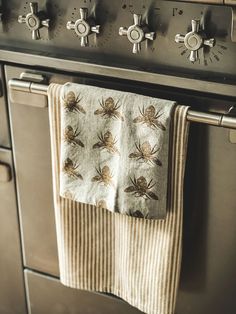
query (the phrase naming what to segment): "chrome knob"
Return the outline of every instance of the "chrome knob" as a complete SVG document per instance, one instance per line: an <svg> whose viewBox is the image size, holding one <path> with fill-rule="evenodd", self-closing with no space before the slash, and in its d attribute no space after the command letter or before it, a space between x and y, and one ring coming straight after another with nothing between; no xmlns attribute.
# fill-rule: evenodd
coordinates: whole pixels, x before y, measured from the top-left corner
<svg viewBox="0 0 236 314"><path fill-rule="evenodd" d="M191 51L189 59L192 62L199 60L199 49L205 46L214 47L215 43L215 39L213 38L207 39L205 33L201 29L200 24L200 20L192 20L191 24L192 28L191 32L190 32L185 35L177 34L175 37L175 42L178 43L184 43L187 49Z"/></svg>
<svg viewBox="0 0 236 314"><path fill-rule="evenodd" d="M155 36L155 32L150 32L147 25L143 24L142 23L142 15L134 14L133 13L133 18L134 24L128 27L120 27L119 30L119 35L122 36L127 36L128 40L133 44L133 53L139 53L141 50L141 42L145 40L145 39L154 41Z"/></svg>
<svg viewBox="0 0 236 314"><path fill-rule="evenodd" d="M77 34L81 41L81 46L84 47L89 45L89 40L88 38L91 33L99 34L100 30L100 25L96 25L95 21L91 18L88 18L88 9L86 8L80 8L80 19L76 20L75 22L71 21L67 21L67 29L69 30L73 30Z"/></svg>
<svg viewBox="0 0 236 314"><path fill-rule="evenodd" d="M38 3L36 2L30 2L30 10L31 12L26 15L20 15L18 18L18 22L21 23L25 23L29 29L32 33L32 38L33 40L37 40L40 39L40 28L44 27L49 28L49 21L51 21L47 18L42 18L42 12L39 12L38 9Z"/></svg>

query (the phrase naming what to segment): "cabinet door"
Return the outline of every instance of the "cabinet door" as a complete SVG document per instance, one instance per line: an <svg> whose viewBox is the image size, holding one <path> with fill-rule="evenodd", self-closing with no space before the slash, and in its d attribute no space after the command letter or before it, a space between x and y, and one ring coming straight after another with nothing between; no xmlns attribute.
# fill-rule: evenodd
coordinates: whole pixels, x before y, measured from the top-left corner
<svg viewBox="0 0 236 314"><path fill-rule="evenodd" d="M27 296L30 314L45 314L43 313L57 314L119 314L123 313L128 314L139 314L143 313L119 299L111 296L69 288L62 285L59 280L30 271L26 271L25 274L27 289Z"/></svg>
<svg viewBox="0 0 236 314"><path fill-rule="evenodd" d="M0 149L0 313L5 314L22 314L26 313L25 297L24 288L23 273L21 253L20 236L17 211L15 190L14 177L13 178L12 164L11 151Z"/></svg>
<svg viewBox="0 0 236 314"><path fill-rule="evenodd" d="M9 109L11 121L12 138L16 172L19 208L23 238L23 244L24 266L47 273L55 275L59 274L58 267L57 248L52 188L52 181L50 143L48 112L47 108L34 107L34 101L44 102L48 101L44 95L39 99L33 95L20 92L19 100L13 101L9 100ZM6 75L7 81L13 77L18 77L25 69L14 67L6 67Z"/></svg>

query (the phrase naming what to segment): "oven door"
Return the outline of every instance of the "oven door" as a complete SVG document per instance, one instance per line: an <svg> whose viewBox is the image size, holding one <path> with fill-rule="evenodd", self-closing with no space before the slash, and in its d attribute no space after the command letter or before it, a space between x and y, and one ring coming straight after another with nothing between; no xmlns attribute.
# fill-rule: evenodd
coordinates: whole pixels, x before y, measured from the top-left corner
<svg viewBox="0 0 236 314"><path fill-rule="evenodd" d="M236 177L236 146L229 143L227 130L203 125L191 125L185 185L184 220L184 246L181 277L176 314L220 314L224 313L231 314L236 313L236 303L235 299L236 289L236 248L236 195L235 191ZM67 308L68 312L77 309L75 313L85 313L78 311L78 304L84 309L83 303L88 301L95 302L96 306L90 309L88 313L110 313L110 304L104 296L99 296L89 292L82 292L63 287L54 277L59 275L56 242L56 237L52 196L50 144L47 103L45 96L34 95L15 91L9 91L9 99L13 144L19 200L19 206L23 236L24 264L27 270L25 274L28 288L28 299L33 314L42 312L61 313L60 309ZM39 72L48 78L48 82L64 83L70 81L145 94L163 98L173 99L183 104L201 107L203 106L211 108L215 106L221 109L225 106L231 105L231 100L214 97L208 97L202 94L143 84L113 80L96 77L74 76L70 74L57 74L45 72ZM38 73L37 69L26 69L17 67L5 66L5 72L7 81L13 78L19 78L22 72ZM140 313L139 311L114 298L112 313ZM54 307L55 302L61 306ZM39 104L35 108L32 104Z"/></svg>

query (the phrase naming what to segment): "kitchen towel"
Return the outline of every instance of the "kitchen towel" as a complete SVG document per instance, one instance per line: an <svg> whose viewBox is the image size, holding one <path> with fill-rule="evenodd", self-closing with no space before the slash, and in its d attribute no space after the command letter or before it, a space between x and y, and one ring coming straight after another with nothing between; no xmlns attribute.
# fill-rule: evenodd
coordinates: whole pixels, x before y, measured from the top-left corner
<svg viewBox="0 0 236 314"><path fill-rule="evenodd" d="M173 314L176 300L179 278L182 247L183 192L183 185L188 131L188 123L186 119L188 107L182 106L177 106L174 112L171 139L171 150L169 190L167 215L165 220L142 219L116 213L95 206L77 202L60 196L60 183L59 176L60 172L61 130L61 85L51 84L48 91L49 99L49 114L51 138L54 199L59 258L60 280L64 285L74 288L111 293L118 296L145 313L152 314Z"/></svg>
<svg viewBox="0 0 236 314"><path fill-rule="evenodd" d="M167 185L168 179L168 160L170 120L174 102L131 93L72 83L66 83L61 90L61 126L62 130L60 191L60 195L83 203L100 206L111 211L129 215L153 219L163 219L166 215Z"/></svg>

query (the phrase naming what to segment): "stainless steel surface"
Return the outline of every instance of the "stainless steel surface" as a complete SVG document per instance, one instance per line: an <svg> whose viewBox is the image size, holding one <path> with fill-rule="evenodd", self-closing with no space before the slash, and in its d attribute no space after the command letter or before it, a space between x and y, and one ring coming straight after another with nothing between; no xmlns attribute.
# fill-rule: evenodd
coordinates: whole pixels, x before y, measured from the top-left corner
<svg viewBox="0 0 236 314"><path fill-rule="evenodd" d="M47 95L47 85L45 85L28 81L19 80L15 81L10 79L9 83L9 87L10 87L8 95L9 98L12 103L16 103L41 108L45 108L48 106Z"/></svg>
<svg viewBox="0 0 236 314"><path fill-rule="evenodd" d="M26 313L25 293L24 289L23 272L21 258L21 249L17 210L16 197L14 181L14 177L9 178L9 169L13 167L12 162L11 151L0 148L0 172L3 170L2 165L6 166L7 171L5 179L0 181L0 313L5 314L21 314Z"/></svg>
<svg viewBox="0 0 236 314"><path fill-rule="evenodd" d="M74 30L77 35L80 39L81 45L83 47L85 47L89 45L89 37L92 33L97 34L99 34L100 30L100 25L96 25L94 19L90 18L88 18L88 9L86 8L80 8L80 19L76 20L75 22L71 21L68 21L66 26L68 30Z"/></svg>
<svg viewBox="0 0 236 314"><path fill-rule="evenodd" d="M1 160L0 162L0 183L5 183L10 181L11 179L11 170L9 165L4 163L1 163Z"/></svg>
<svg viewBox="0 0 236 314"><path fill-rule="evenodd" d="M225 4L225 0L178 0L178 2L182 2L182 1L184 2L195 3L199 3L214 4L223 5Z"/></svg>
<svg viewBox="0 0 236 314"><path fill-rule="evenodd" d="M235 129L235 118L226 116L222 116L221 125L223 127Z"/></svg>
<svg viewBox="0 0 236 314"><path fill-rule="evenodd" d="M184 43L185 47L190 51L190 55L189 58L190 62L195 62L199 60L199 50L201 49L205 49L205 46L212 48L215 44L215 39L213 38L207 39L205 33L204 33L201 25L200 20L192 20L191 22L191 26L192 28L190 32L185 35L177 34L175 37L175 42L178 43Z"/></svg>
<svg viewBox="0 0 236 314"><path fill-rule="evenodd" d="M220 126L221 125L222 115L213 114L207 113L198 112L189 110L188 113L188 117L189 121L195 122L199 122L199 121L203 123L216 126Z"/></svg>
<svg viewBox="0 0 236 314"><path fill-rule="evenodd" d="M229 139L230 143L235 144L236 144L236 130L230 130L229 133Z"/></svg>
<svg viewBox="0 0 236 314"><path fill-rule="evenodd" d="M51 69L55 69L68 72L77 73L83 73L120 79L124 79L167 86L204 92L220 95L236 97L236 93L235 82L228 83L227 81L217 82L212 82L203 80L199 80L191 78L178 77L170 75L159 74L116 67L104 66L99 65L60 59L21 53L9 51L0 50L0 57L3 62L11 62L24 65L25 64L33 66L42 66Z"/></svg>
<svg viewBox="0 0 236 314"><path fill-rule="evenodd" d="M2 0L0 2L0 31L2 31L2 14L3 16L2 11Z"/></svg>
<svg viewBox="0 0 236 314"><path fill-rule="evenodd" d="M53 314L74 314L72 313L81 314L118 314L122 313L129 314L139 314L143 313L121 300L108 295L104 295L97 293L68 288L62 285L57 279L51 278L48 276L38 274L30 271L26 271L25 275L27 286L27 295L29 307L29 314L44 314L48 313Z"/></svg>
<svg viewBox="0 0 236 314"><path fill-rule="evenodd" d="M193 76L197 79L217 81L236 80L236 66L235 62L236 46L231 40L231 7L216 5L159 0L122 0L118 1L102 0L98 2L94 0L84 2L84 0L53 0L49 1L43 0L38 1L40 8L48 14L51 24L48 30L44 28L40 29L41 40L32 41L31 31L27 33L25 24L20 26L16 18L20 14L27 16L29 9L28 1L8 0L3 3L4 28L0 35L1 48L26 52L39 55L55 56L61 59L71 59L87 63L96 63L101 65L122 67L155 73L162 73L166 75L173 73L186 77ZM216 46L210 49L204 49L204 53L199 53L199 62L189 63L188 58L189 54L184 45L176 45L174 40L176 33L188 33L190 20L202 17L206 20L207 38L215 38ZM130 46L130 42L119 36L119 27L131 24L133 14L142 15L144 23L149 25L150 30L156 33L156 40L142 43L142 53L133 55ZM101 27L101 33L93 39L88 47L80 47L77 33L66 31L66 21L75 21L79 13L79 9L85 6Z"/></svg>
<svg viewBox="0 0 236 314"><path fill-rule="evenodd" d="M236 7L232 7L231 10L232 10L232 14L231 29L231 38L233 42L236 42ZM235 2L236 4L236 1Z"/></svg>
<svg viewBox="0 0 236 314"><path fill-rule="evenodd" d="M37 40L41 38L40 35L40 28L44 27L49 28L49 22L50 20L46 18L42 18L42 12L39 11L37 2L30 2L29 5L30 9L30 13L29 13L26 15L19 15L18 20L19 23L22 24L26 24L26 25L31 32L32 34L32 38L33 40Z"/></svg>
<svg viewBox="0 0 236 314"><path fill-rule="evenodd" d="M0 65L0 147L10 148L11 146L10 133L8 121L8 112L7 105L5 97L5 93L4 80L2 68Z"/></svg>
<svg viewBox="0 0 236 314"><path fill-rule="evenodd" d="M28 81L36 83L44 83L45 81L45 77L43 75L39 74L32 73L28 72L22 72L20 75L20 79L26 81Z"/></svg>
<svg viewBox="0 0 236 314"><path fill-rule="evenodd" d="M236 6L236 0L224 0L225 5Z"/></svg>
<svg viewBox="0 0 236 314"><path fill-rule="evenodd" d="M235 235L236 231L236 195L235 191L236 179L236 145L231 144L228 139L228 131L224 129L200 125L191 125L189 141L185 186L183 252L181 280L176 311L176 314L210 314L208 313L221 314L223 313L232 314L236 313L236 301L235 297L236 289L236 270L235 266L236 262L236 239Z"/></svg>
<svg viewBox="0 0 236 314"><path fill-rule="evenodd" d="M150 32L148 26L149 25L144 24L142 20L142 15L140 14L133 14L133 25L129 26L128 28L126 27L120 27L119 30L119 35L122 36L127 36L128 40L133 44L133 48L132 52L135 54L140 52L141 50L141 43L145 40L149 40L153 41L155 36L155 32Z"/></svg>
<svg viewBox="0 0 236 314"><path fill-rule="evenodd" d="M27 105L36 102L40 105L47 96L41 96L29 97L29 94L22 93L21 98L21 102L12 102L9 98L11 125L11 130L13 138L14 161L16 172L16 179L18 195L19 211L21 222L23 245L23 257L25 266L55 275L58 275L58 269L57 250L52 193L50 142L47 108L40 108ZM8 68L7 76L10 76L12 72L19 76L22 71L17 72L17 68ZM19 101L19 94L17 98Z"/></svg>
<svg viewBox="0 0 236 314"><path fill-rule="evenodd" d="M222 127L236 129L236 117L228 117L224 115L220 114L200 112L189 110L187 117L188 121L208 124L217 126ZM25 81L18 79L10 79L8 82L10 99L12 102L16 102L18 97L21 98L22 94L15 95L14 91L26 92L38 95L43 95L47 96L48 85L30 82ZM47 100L40 99L41 105L38 105L38 102L30 101L29 105L32 106L42 107L43 108L47 106Z"/></svg>
<svg viewBox="0 0 236 314"><path fill-rule="evenodd" d="M0 32L0 60L5 66L10 118L18 198L24 268L35 270L25 272L29 313L35 314L50 313L141 313L121 301L93 293L70 289L61 285L53 276L59 276L51 178L50 140L46 92L51 82L62 84L68 81L126 91L172 100L191 107L188 113L188 121L204 123L191 123L185 183L184 230L184 251L176 314L235 314L236 308L235 237L236 225L235 202L235 183L236 171L235 162L236 146L231 144L236 142L232 128L236 129L235 116L228 108L235 105L236 87L235 0L170 1L160 0L122 0L118 1L102 0L39 0L38 5L25 0L9 0L3 2L2 9L3 15ZM13 183L8 173L10 162L3 159L0 152L0 197L2 187ZM6 139L7 112L4 100L0 97L0 146ZM2 232L9 236L18 237L9 251L19 247L19 234L15 221L11 230L4 225L0 232L0 248L6 243ZM3 293L5 301L1 304L1 281L0 286L0 313L7 310L1 310L2 304L17 313L9 293L11 284L5 280L7 288ZM9 276L17 281L17 294L22 281L14 273ZM0 219L9 226L12 215ZM8 191L6 208L11 210L10 195ZM230 128L230 131L203 125L205 124ZM21 266L14 250L13 258L20 270ZM176 33L188 35L178 37L179 44L174 43ZM134 25L120 29L120 25L130 25L133 17ZM20 14L24 15L19 19L24 25L19 24L17 18ZM127 35L128 40L119 36L119 28L121 35ZM130 47L130 41L133 45L133 55ZM18 313L27 313L25 308ZM192 31L188 23L192 20ZM25 302L22 294L21 303ZM15 201L11 194L11 202Z"/></svg>
<svg viewBox="0 0 236 314"><path fill-rule="evenodd" d="M47 95L48 85L39 83L35 83L31 81L27 81L22 79L11 79L10 81L9 79L8 86L13 90L20 91L24 92L33 93L41 95Z"/></svg>

